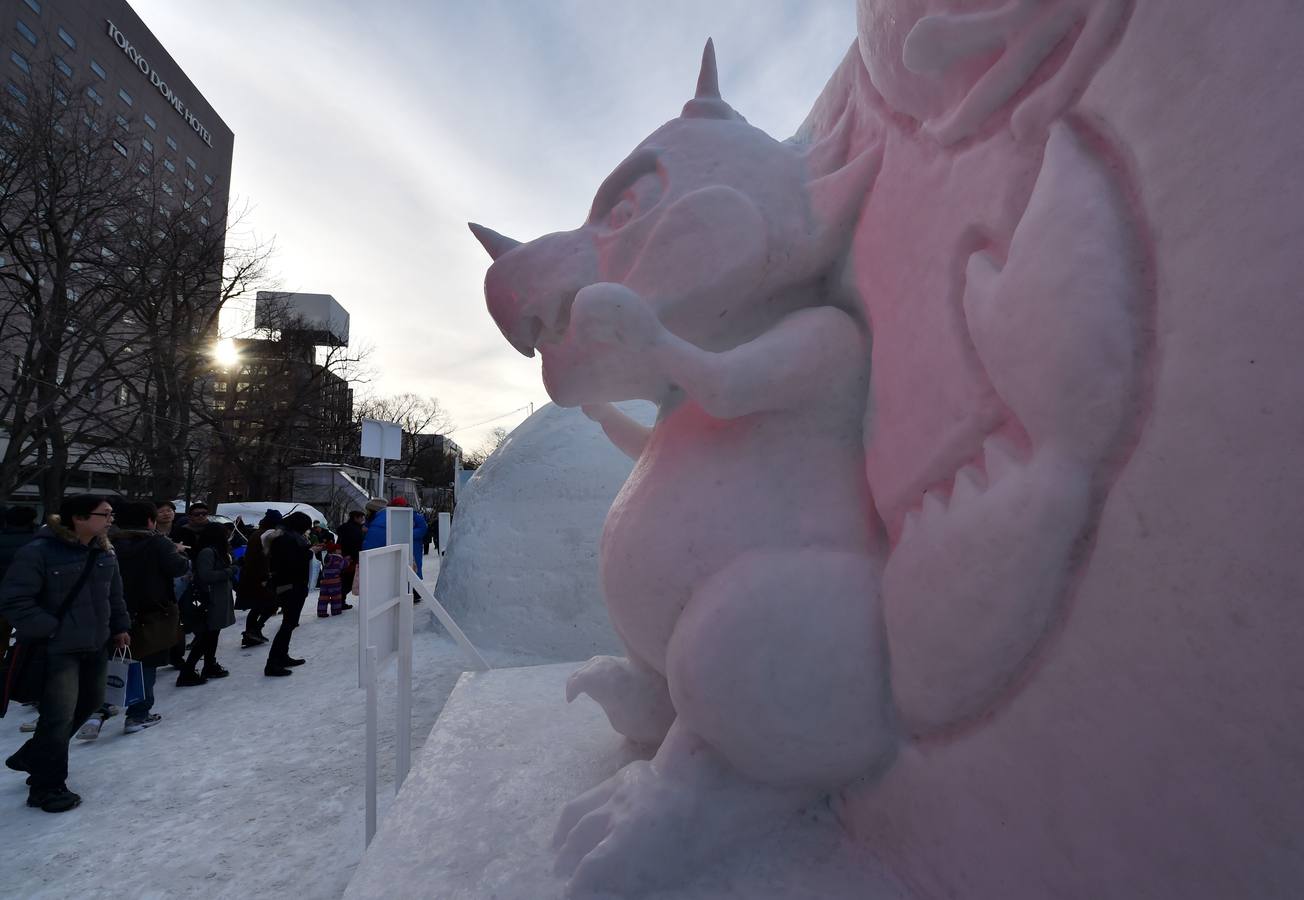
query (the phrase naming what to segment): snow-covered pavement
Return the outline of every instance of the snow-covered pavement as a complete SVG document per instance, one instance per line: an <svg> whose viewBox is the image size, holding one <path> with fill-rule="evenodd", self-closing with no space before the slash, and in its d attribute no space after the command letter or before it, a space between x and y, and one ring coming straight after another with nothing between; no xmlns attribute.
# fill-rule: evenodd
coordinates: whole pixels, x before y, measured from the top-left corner
<svg viewBox="0 0 1304 900"><path fill-rule="evenodd" d="M122 734L122 716L108 720L97 742L71 742L69 787L83 796L81 807L54 815L26 807L23 776L0 767L0 897L49 898L293 897L297 900L340 897L362 853L364 822L364 691L357 687L357 613L317 619L312 596L292 643L292 653L309 661L287 678L266 678L261 674L267 648L239 649L240 624L223 632L218 658L232 676L197 687L176 688L173 668L160 669L155 710L164 717L159 725L134 735ZM426 627L430 612L418 605L414 639L413 750L421 747L465 664L454 642ZM394 796L394 666L381 679L380 747L381 815ZM29 710L13 707L0 724L0 754L9 755L27 738L17 730ZM433 555L425 561L426 583L434 585L439 559ZM514 663L485 653L493 666ZM264 629L270 637L280 623L277 617Z"/></svg>

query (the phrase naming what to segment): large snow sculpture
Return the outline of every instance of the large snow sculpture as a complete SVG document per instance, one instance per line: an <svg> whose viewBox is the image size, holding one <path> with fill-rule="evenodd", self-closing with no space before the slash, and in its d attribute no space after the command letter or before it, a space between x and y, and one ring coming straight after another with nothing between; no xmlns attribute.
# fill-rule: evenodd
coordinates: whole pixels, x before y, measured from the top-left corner
<svg viewBox="0 0 1304 900"><path fill-rule="evenodd" d="M1304 487L1291 453L1304 429L1296 391L1304 319L1281 302L1304 276L1297 250L1304 168L1289 154L1304 132L1290 106L1304 79L1284 67L1304 31L1304 10L1185 0L859 0L859 36L795 141L780 145L749 127L719 97L709 45L697 98L633 152L602 185L586 225L523 245L472 226L495 260L485 284L491 314L518 350L541 350L546 388L561 405L580 405L637 464L608 517L600 556L605 597L628 658L596 658L572 678L570 694L590 693L622 734L659 747L651 762L630 766L564 811L559 865L574 887L635 890L684 870L753 828L832 789L842 821L921 896L1278 896L1304 878L1298 844L1299 766L1301 729L1281 724L1304 682L1298 658L1298 499ZM650 432L612 413L607 402L638 397L661 406ZM1271 766L1245 762L1264 732Z"/></svg>
<svg viewBox="0 0 1304 900"><path fill-rule="evenodd" d="M599 562L608 608L628 656L595 658L572 678L568 694L588 693L603 706L615 728L634 740L660 746L651 763L635 763L566 808L560 829L560 867L578 887L633 889L682 874L754 825L888 764L897 746L878 600L883 538L865 487L861 429L869 372L869 339L836 275L861 201L879 166L877 149L849 156L847 130L800 153L750 126L719 97L712 46L708 42L696 96L677 118L652 134L606 179L582 228L519 245L477 226L473 229L496 259L485 281L489 308L501 329L521 352L541 351L546 389L560 405L582 405L637 462L607 519ZM634 397L659 403L659 419L649 432L606 404Z"/></svg>

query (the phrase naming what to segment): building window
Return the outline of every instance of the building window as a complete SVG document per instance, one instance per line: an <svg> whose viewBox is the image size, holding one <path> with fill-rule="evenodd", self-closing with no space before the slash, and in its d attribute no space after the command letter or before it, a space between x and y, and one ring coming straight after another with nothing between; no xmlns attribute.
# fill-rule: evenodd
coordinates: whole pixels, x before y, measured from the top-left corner
<svg viewBox="0 0 1304 900"><path fill-rule="evenodd" d="M133 100L130 94L124 89L119 89L118 96L129 106L133 106Z"/></svg>
<svg viewBox="0 0 1304 900"><path fill-rule="evenodd" d="M213 204L209 197L206 196L202 198L204 203L207 207L211 208Z"/></svg>
<svg viewBox="0 0 1304 900"><path fill-rule="evenodd" d="M153 152L153 145L147 138L142 138L142 147L148 152L152 154Z"/></svg>
<svg viewBox="0 0 1304 900"><path fill-rule="evenodd" d="M16 29L32 46L36 46L38 41L37 35L22 20L18 20L16 24Z"/></svg>
<svg viewBox="0 0 1304 900"><path fill-rule="evenodd" d="M195 183L188 178L185 178L184 181L187 191L191 192L195 191Z"/></svg>
<svg viewBox="0 0 1304 900"><path fill-rule="evenodd" d="M173 150L177 150L177 145L175 141L171 136L166 136L166 142L169 148Z"/></svg>
<svg viewBox="0 0 1304 900"><path fill-rule="evenodd" d="M24 57L16 51L11 51L11 59L20 69L26 73L30 73L30 65Z"/></svg>
<svg viewBox="0 0 1304 900"><path fill-rule="evenodd" d="M88 87L87 94L97 105L103 105L104 99L93 87Z"/></svg>
<svg viewBox="0 0 1304 900"><path fill-rule="evenodd" d="M147 113L143 113L143 119L146 125L153 130L157 130L157 125L154 119Z"/></svg>
<svg viewBox="0 0 1304 900"><path fill-rule="evenodd" d="M186 155L185 160L186 165L192 170L196 170L196 162L190 157Z"/></svg>
<svg viewBox="0 0 1304 900"><path fill-rule="evenodd" d="M214 180L212 176L206 173L203 177L207 185L211 186L214 184Z"/></svg>
<svg viewBox="0 0 1304 900"><path fill-rule="evenodd" d="M100 64L92 58L90 62L90 67L95 74L102 80L107 80L107 74Z"/></svg>
<svg viewBox="0 0 1304 900"><path fill-rule="evenodd" d="M175 192L171 185L167 182L161 182L161 187L162 191L170 196Z"/></svg>
<svg viewBox="0 0 1304 900"><path fill-rule="evenodd" d="M57 31L59 38L70 48L75 49L77 45L75 40L63 27L59 27Z"/></svg>
<svg viewBox="0 0 1304 900"><path fill-rule="evenodd" d="M226 399L215 399L213 405L215 410L220 411L224 411L226 408Z"/></svg>
<svg viewBox="0 0 1304 900"><path fill-rule="evenodd" d="M129 130L129 123L124 117L120 115L116 115L115 119L120 128L125 131Z"/></svg>
<svg viewBox="0 0 1304 900"><path fill-rule="evenodd" d="M7 87L10 94L16 98L22 104L26 105L28 99L26 94L16 86L13 82L9 82Z"/></svg>
<svg viewBox="0 0 1304 900"><path fill-rule="evenodd" d="M57 56L55 59L55 67L65 76L71 78L73 75L73 70L61 56Z"/></svg>
<svg viewBox="0 0 1304 900"><path fill-rule="evenodd" d="M124 145L115 139L112 143L114 148L119 154L125 158L128 157L128 152Z"/></svg>
<svg viewBox="0 0 1304 900"><path fill-rule="evenodd" d="M170 172L175 173L176 168L173 162L169 159L165 158L163 161L163 166Z"/></svg>
<svg viewBox="0 0 1304 900"><path fill-rule="evenodd" d="M35 13L40 14L41 10L41 4L36 0L24 0L27 6Z"/></svg>
<svg viewBox="0 0 1304 900"><path fill-rule="evenodd" d="M211 223L206 216L202 215L200 217L200 221L202 225L207 226Z"/></svg>

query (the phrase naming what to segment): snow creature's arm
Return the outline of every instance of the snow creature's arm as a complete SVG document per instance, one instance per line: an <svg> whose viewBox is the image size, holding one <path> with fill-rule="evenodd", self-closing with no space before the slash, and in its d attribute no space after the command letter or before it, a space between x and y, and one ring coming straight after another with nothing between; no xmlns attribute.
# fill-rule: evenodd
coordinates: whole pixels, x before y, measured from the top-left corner
<svg viewBox="0 0 1304 900"><path fill-rule="evenodd" d="M754 413L796 408L828 384L828 374L862 364L867 351L859 327L849 315L830 306L798 311L756 339L724 352L708 352L667 332L655 351L667 377L712 416L723 419L736 418Z"/></svg>
<svg viewBox="0 0 1304 900"><path fill-rule="evenodd" d="M620 411L610 403L583 405L582 410L587 417L600 425L610 441L631 459L636 460L640 457L651 435L651 428L644 426Z"/></svg>
<svg viewBox="0 0 1304 900"><path fill-rule="evenodd" d="M722 352L707 351L676 336L662 325L652 308L636 293L620 284L600 283L583 288L575 298L572 313L572 339L620 348L632 365L641 360L700 405L711 416L723 419L796 407L827 384L827 374L861 364L867 352L861 331L851 316L833 307L817 307L796 312L756 339Z"/></svg>

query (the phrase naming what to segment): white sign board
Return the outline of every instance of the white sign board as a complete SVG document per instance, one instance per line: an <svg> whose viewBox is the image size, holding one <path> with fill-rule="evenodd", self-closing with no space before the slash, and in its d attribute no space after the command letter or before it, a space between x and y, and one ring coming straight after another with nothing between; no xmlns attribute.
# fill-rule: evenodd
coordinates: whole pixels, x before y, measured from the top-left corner
<svg viewBox="0 0 1304 900"><path fill-rule="evenodd" d="M411 547L414 527L414 512L411 507L391 506L385 509L384 514L386 518L386 542L387 546L404 545Z"/></svg>
<svg viewBox="0 0 1304 900"><path fill-rule="evenodd" d="M383 459L401 459L402 429L398 423L386 422L375 420L363 419L361 423L361 446L360 455L364 457Z"/></svg>
<svg viewBox="0 0 1304 900"><path fill-rule="evenodd" d="M439 512L437 515L437 525L438 529L437 534L439 550L441 555L446 552L451 534L451 514L448 512Z"/></svg>
<svg viewBox="0 0 1304 900"><path fill-rule="evenodd" d="M361 614L359 618L359 688L366 688L374 673L367 661L368 647L375 651L375 668L381 668L397 655L400 649L403 612L402 599L410 596L404 567L408 559L403 545L395 545L362 552L359 559L360 598ZM396 562L395 558L402 558L403 566Z"/></svg>

